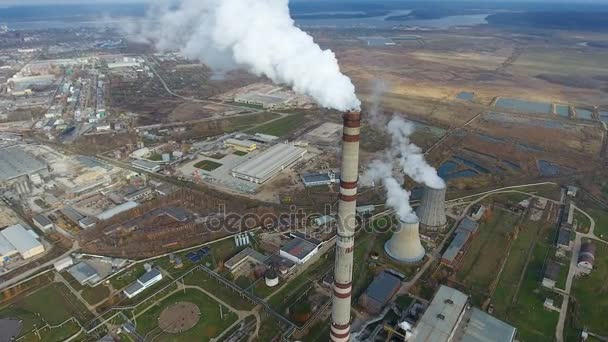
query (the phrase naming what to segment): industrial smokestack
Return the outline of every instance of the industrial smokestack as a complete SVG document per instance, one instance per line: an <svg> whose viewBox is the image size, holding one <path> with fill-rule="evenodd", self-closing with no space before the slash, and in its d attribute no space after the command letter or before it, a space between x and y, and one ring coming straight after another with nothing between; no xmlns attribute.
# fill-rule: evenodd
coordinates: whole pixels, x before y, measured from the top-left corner
<svg viewBox="0 0 608 342"><path fill-rule="evenodd" d="M351 111L344 114L343 140L339 204L338 211L338 225L336 245L336 251L332 305L332 316L330 336L330 341L341 342L346 342L350 340L350 320L353 260L356 208L360 130L360 112Z"/></svg>
<svg viewBox="0 0 608 342"><path fill-rule="evenodd" d="M417 219L412 219L407 222L400 220L398 230L393 235L389 241L387 241L384 247L386 253L392 258L398 261L406 263L416 263L423 259L425 255L425 251L420 241L419 230L419 220Z"/></svg>
<svg viewBox="0 0 608 342"><path fill-rule="evenodd" d="M420 219L420 223L426 228L437 230L446 227L447 223L446 212L445 207L446 187L434 188L427 185L424 190L422 199L420 205L417 210L417 215Z"/></svg>

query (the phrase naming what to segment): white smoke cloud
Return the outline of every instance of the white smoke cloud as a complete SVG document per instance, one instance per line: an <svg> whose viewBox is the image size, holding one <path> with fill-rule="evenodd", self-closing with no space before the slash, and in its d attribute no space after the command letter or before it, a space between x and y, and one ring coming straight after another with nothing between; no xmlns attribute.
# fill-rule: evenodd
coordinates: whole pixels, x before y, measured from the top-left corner
<svg viewBox="0 0 608 342"><path fill-rule="evenodd" d="M201 60L214 69L228 70L237 66L242 67L259 76L264 75L276 83L289 85L298 93L308 95L315 99L321 106L342 111L360 109L360 103L355 94L355 88L350 79L341 73L336 57L332 51L321 49L308 34L296 27L290 16L287 0L181 0L172 5L157 6L150 12L149 19L153 19L143 24L126 26L129 36L152 43L157 49L165 51L178 50L188 58Z"/></svg>

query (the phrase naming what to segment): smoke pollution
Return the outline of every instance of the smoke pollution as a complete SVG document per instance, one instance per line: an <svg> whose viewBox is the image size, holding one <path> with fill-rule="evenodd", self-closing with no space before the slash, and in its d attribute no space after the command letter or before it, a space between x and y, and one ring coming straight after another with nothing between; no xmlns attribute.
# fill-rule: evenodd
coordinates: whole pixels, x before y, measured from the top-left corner
<svg viewBox="0 0 608 342"><path fill-rule="evenodd" d="M378 180L384 185L387 197L387 205L393 209L402 221L410 222L416 219L416 215L409 202L411 193L400 186L403 182L400 177L394 177L393 170L397 169L417 182L433 188L445 188L445 182L438 175L436 170L425 161L422 149L411 142L410 137L415 130L414 124L396 115L387 123L381 112L381 100L383 93L387 91L390 86L385 82L380 81L373 84L372 103L368 117L371 125L377 129L385 131L389 133L391 140L390 146L381 158L372 161L361 178L363 185L373 186Z"/></svg>
<svg viewBox="0 0 608 342"><path fill-rule="evenodd" d="M360 103L355 94L355 88L350 79L341 72L335 55L332 51L321 49L308 34L296 27L289 13L288 0L179 0L178 2L154 7L149 14L150 21L137 26L131 25L126 27L130 36L153 44L161 51L178 51L188 58L201 60L213 69L225 71L238 67L244 68L259 76L266 76L275 83L288 85L297 93L311 96L321 106L342 111L360 109Z"/></svg>

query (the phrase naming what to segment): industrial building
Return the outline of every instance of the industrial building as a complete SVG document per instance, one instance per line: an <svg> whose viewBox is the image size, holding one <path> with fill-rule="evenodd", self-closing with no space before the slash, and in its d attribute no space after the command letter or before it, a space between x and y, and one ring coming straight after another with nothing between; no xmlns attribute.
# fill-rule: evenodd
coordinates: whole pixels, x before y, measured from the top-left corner
<svg viewBox="0 0 608 342"><path fill-rule="evenodd" d="M82 261L72 266L68 269L68 273L82 285L90 284L93 285L99 282L101 279L95 269L87 263Z"/></svg>
<svg viewBox="0 0 608 342"><path fill-rule="evenodd" d="M126 296L130 299L162 280L162 273L158 269L154 268L147 272L126 288L123 292Z"/></svg>
<svg viewBox="0 0 608 342"><path fill-rule="evenodd" d="M393 273L385 270L377 276L376 276L363 295L359 299L359 303L369 314L376 315L380 313L384 307L398 290L400 289L402 280Z"/></svg>
<svg viewBox="0 0 608 342"><path fill-rule="evenodd" d="M436 189L427 186L424 189L420 205L417 209L416 213L420 219L420 223L424 228L432 230L439 230L445 228L447 225L447 220L445 207L446 187Z"/></svg>
<svg viewBox="0 0 608 342"><path fill-rule="evenodd" d="M457 267L465 253L467 248L474 237L479 227L478 223L467 217L461 221L455 231L454 237L450 244L443 254L441 260L441 264L455 268Z"/></svg>
<svg viewBox="0 0 608 342"><path fill-rule="evenodd" d="M44 231L52 230L54 226L52 221L47 217L41 214L37 214L32 218L34 225Z"/></svg>
<svg viewBox="0 0 608 342"><path fill-rule="evenodd" d="M317 253L321 244L322 243L314 239L305 238L298 234L290 234L294 238L285 245L280 249L280 256L289 260L297 264L301 264L305 263Z"/></svg>
<svg viewBox="0 0 608 342"><path fill-rule="evenodd" d="M300 177L305 187L309 187L329 185L335 184L339 182L340 173L336 173L332 171L326 171L328 172L312 173L303 173Z"/></svg>
<svg viewBox="0 0 608 342"><path fill-rule="evenodd" d="M255 263L259 263L263 264L268 257L256 251L249 247L247 247L225 262L224 266L231 272L235 270L246 261L249 261Z"/></svg>
<svg viewBox="0 0 608 342"><path fill-rule="evenodd" d="M566 228L562 226L559 229L558 235L556 243L557 247L564 250L570 250L571 248L571 242L572 230Z"/></svg>
<svg viewBox="0 0 608 342"><path fill-rule="evenodd" d="M241 95L234 98L234 102L253 105L260 106L265 109L273 109L285 106L288 101L289 100L279 96L255 93L247 93L242 95Z"/></svg>
<svg viewBox="0 0 608 342"><path fill-rule="evenodd" d="M39 160L35 157L18 146L13 145L5 148L0 148L0 182L9 181L22 176L30 176L41 171L46 170L47 165Z"/></svg>
<svg viewBox="0 0 608 342"><path fill-rule="evenodd" d="M125 212L134 208L138 207L139 205L137 202L129 201L104 211L103 212L96 215L97 219L102 220L107 220L121 213Z"/></svg>
<svg viewBox="0 0 608 342"><path fill-rule="evenodd" d="M152 172L156 172L160 171L161 167L159 164L152 162L144 160L135 160L130 164L134 167L145 171Z"/></svg>
<svg viewBox="0 0 608 342"><path fill-rule="evenodd" d="M69 267L73 265L74 265L74 263L72 257L69 257L69 256L62 259L61 259L53 264L54 268L57 272L60 272Z"/></svg>
<svg viewBox="0 0 608 342"><path fill-rule="evenodd" d="M560 264L552 260L548 260L545 265L544 275L542 281L542 285L550 289L554 288L557 281L559 277L560 269L561 268Z"/></svg>
<svg viewBox="0 0 608 342"><path fill-rule="evenodd" d="M238 151L245 152L251 152L257 149L257 145L255 142L243 140L233 139L228 139L224 142L224 146L232 148Z"/></svg>
<svg viewBox="0 0 608 342"><path fill-rule="evenodd" d="M264 183L284 169L297 161L304 156L307 150L290 144L279 143L249 160L232 169L232 176L236 178L242 179L259 184Z"/></svg>
<svg viewBox="0 0 608 342"><path fill-rule="evenodd" d="M17 224L8 227L0 231L0 266L13 259L17 255L26 260L44 252L44 247L40 241L38 240L39 238L33 231L25 229L21 224Z"/></svg>
<svg viewBox="0 0 608 342"><path fill-rule="evenodd" d="M467 295L457 290L442 284L421 318L414 328L415 333L409 341L416 342L446 342L450 341L469 342L493 341L500 342L511 342L515 340L517 329L476 308L469 308L469 299Z"/></svg>

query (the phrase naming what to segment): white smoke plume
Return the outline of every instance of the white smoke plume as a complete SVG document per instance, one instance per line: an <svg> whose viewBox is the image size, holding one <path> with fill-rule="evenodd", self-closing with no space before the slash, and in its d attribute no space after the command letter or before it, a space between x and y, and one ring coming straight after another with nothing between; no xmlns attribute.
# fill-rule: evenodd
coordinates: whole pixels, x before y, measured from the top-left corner
<svg viewBox="0 0 608 342"><path fill-rule="evenodd" d="M264 75L276 83L289 85L295 92L311 96L321 106L342 111L360 109L360 103L355 94L355 88L350 79L341 73L335 54L329 50L322 50L307 33L296 27L289 13L288 0L180 0L175 3L155 7L149 14L150 21L136 26L131 25L126 28L130 36L154 44L157 49L165 51L177 50L188 58L201 60L214 69L226 70L236 67L242 67L259 76Z"/></svg>

